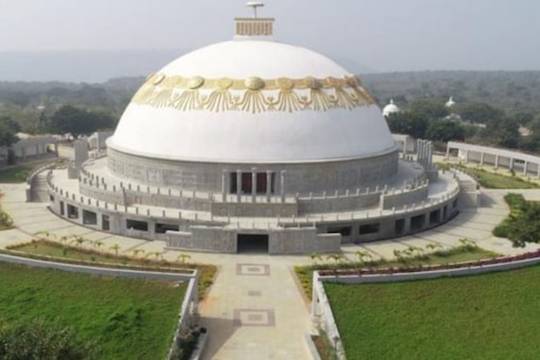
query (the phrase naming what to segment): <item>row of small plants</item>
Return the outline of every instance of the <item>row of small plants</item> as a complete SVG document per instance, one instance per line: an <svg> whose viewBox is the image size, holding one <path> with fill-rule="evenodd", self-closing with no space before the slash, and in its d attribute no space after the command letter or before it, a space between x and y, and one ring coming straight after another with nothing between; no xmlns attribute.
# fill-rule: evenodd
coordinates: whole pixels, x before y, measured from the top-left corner
<svg viewBox="0 0 540 360"><path fill-rule="evenodd" d="M471 261L451 261L466 255L493 259L499 255L479 248L476 242L465 238L459 240L460 245L453 248L445 248L437 243L430 243L423 248L416 246L410 246L401 250L396 249L393 253L396 259L391 261L383 258L375 259L370 252L363 250L355 252L355 261L351 261L341 253L323 255L315 253L310 256L313 264L309 266L295 266L295 272L307 296L311 298L312 280L312 275L315 270L324 275L338 275L388 273L403 272L452 265L460 266Z"/></svg>
<svg viewBox="0 0 540 360"><path fill-rule="evenodd" d="M142 249L134 249L127 255L120 254L120 248L119 244L114 244L107 249L101 240L92 241L77 235L72 235L59 237L46 231L35 233L35 238L29 243L7 247L9 253L42 260L55 261L83 265L102 266L131 269L187 273L192 270L199 270L199 292L202 298L213 283L217 268L212 265L190 263L191 255L180 253L173 262L166 260L161 252L147 252ZM50 252L59 254L57 257Z"/></svg>
<svg viewBox="0 0 540 360"><path fill-rule="evenodd" d="M510 208L510 214L504 221L493 230L493 234L498 237L507 238L512 241L514 247L523 247L528 243L538 243L540 240L540 202L526 201L521 194L510 193L505 196L505 200Z"/></svg>
<svg viewBox="0 0 540 360"><path fill-rule="evenodd" d="M7 230L12 228L13 226L13 221L9 214L4 211L0 205L0 231L3 230ZM0 193L0 200L3 196L3 193Z"/></svg>

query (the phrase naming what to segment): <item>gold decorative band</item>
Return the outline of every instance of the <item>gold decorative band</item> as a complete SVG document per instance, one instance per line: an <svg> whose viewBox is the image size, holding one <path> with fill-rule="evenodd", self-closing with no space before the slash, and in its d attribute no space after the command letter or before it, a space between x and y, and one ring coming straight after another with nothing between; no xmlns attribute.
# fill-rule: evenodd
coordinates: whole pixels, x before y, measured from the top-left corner
<svg viewBox="0 0 540 360"><path fill-rule="evenodd" d="M374 100L362 86L356 77L334 78L317 79L312 77L301 79L282 78L267 80L256 77L252 77L242 80L225 78L217 79L207 79L197 76L188 78L177 76L166 76L162 74L156 74L150 76L133 98L133 103L158 107L170 107L183 111L193 111L197 110L218 112L229 111L242 111L254 113L269 111L284 111L291 112L304 110L323 111L334 108L344 108L350 110L357 107L374 104Z"/></svg>

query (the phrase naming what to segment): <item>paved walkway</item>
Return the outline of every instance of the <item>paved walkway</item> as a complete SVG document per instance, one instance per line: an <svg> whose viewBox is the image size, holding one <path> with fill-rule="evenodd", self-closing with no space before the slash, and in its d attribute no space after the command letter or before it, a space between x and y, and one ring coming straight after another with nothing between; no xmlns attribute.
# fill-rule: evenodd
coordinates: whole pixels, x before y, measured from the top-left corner
<svg viewBox="0 0 540 360"><path fill-rule="evenodd" d="M309 310L292 273L292 266L311 262L307 256L224 255L220 254L190 253L192 262L216 264L219 268L217 279L200 309L203 324L210 332L209 345L205 355L206 359L307 359L308 355L304 342L304 335L310 331ZM435 229L400 239L373 243L360 246L351 245L342 247L346 256L354 260L354 252L360 249L369 250L375 257L394 258L393 250L413 245L424 247L429 243L438 243L446 247L458 246L461 238L473 239L483 248L502 254L516 254L539 248L536 244L520 249L513 248L508 240L495 238L491 235L492 229L509 213L503 198L508 191L485 190L481 208L463 212L452 221ZM112 251L112 245L119 245L121 254L132 254L134 250L143 250L147 253L160 251L167 260L175 260L181 252L164 250L165 243L160 241L151 242L133 238L113 235L89 229L63 220L48 211L46 204L34 203L25 203L24 185L0 185L0 189L5 195L1 202L3 207L13 218L17 228L0 232L0 248L31 241L33 233L46 230L58 238L75 234L89 240L101 240L104 245L102 249ZM540 200L540 190L513 191L523 193L528 200Z"/></svg>

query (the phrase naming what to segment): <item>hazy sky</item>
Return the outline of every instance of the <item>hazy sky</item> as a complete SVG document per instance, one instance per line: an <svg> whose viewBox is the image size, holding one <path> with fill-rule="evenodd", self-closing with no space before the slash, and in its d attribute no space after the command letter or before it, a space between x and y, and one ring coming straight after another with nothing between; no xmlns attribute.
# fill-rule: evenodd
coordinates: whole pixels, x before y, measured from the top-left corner
<svg viewBox="0 0 540 360"><path fill-rule="evenodd" d="M340 60L355 64L364 70L389 71L451 69L504 70L540 70L540 0L267 0L263 14L276 17L276 40L307 46ZM232 18L250 14L242 0L0 0L0 51L87 50L149 50L158 49L189 50L233 37Z"/></svg>

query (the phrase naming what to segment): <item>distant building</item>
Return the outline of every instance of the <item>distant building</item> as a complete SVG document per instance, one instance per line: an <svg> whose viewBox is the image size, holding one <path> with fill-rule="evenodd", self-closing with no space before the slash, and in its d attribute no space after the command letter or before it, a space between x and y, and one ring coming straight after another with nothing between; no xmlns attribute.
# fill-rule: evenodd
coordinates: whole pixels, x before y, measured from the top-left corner
<svg viewBox="0 0 540 360"><path fill-rule="evenodd" d="M386 105L383 110L383 115L384 117L388 117L390 115L395 113L399 113L401 111L399 107L395 104L393 99L391 99L389 104Z"/></svg>
<svg viewBox="0 0 540 360"><path fill-rule="evenodd" d="M57 157L57 145L58 141L57 137L50 135L36 135L36 136L23 133L19 133L15 136L20 140L9 147L0 147L0 166L4 166L28 161L35 160L49 156Z"/></svg>
<svg viewBox="0 0 540 360"><path fill-rule="evenodd" d="M454 108L456 104L456 103L453 98L454 97L450 97L448 101L446 102L445 106L450 109Z"/></svg>

